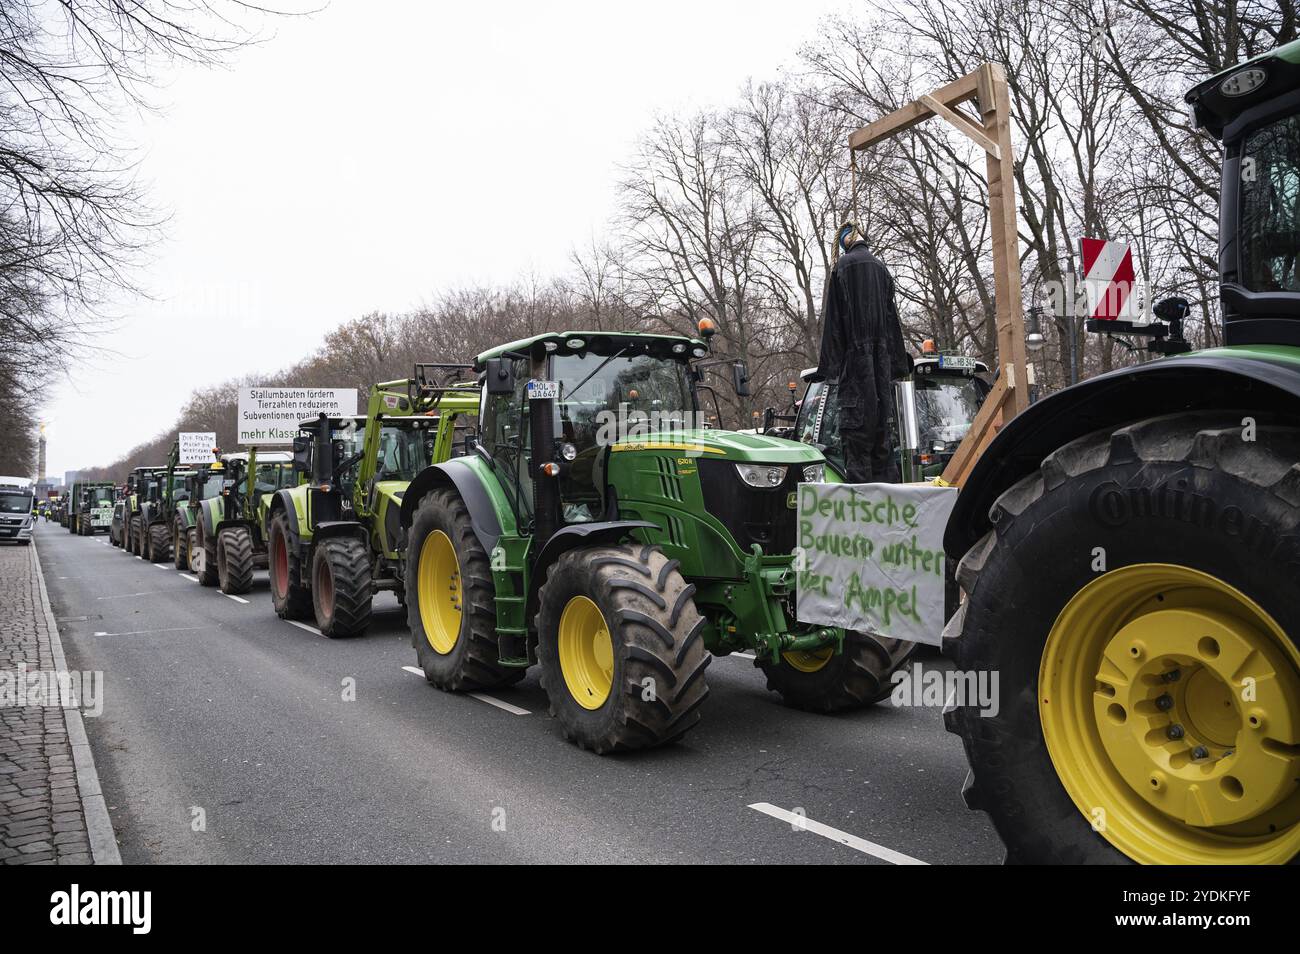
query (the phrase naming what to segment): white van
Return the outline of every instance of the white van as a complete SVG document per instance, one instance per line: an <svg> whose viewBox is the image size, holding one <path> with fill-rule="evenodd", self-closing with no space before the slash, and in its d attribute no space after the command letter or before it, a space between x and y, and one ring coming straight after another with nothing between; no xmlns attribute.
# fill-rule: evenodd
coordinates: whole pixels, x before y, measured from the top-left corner
<svg viewBox="0 0 1300 954"><path fill-rule="evenodd" d="M33 508L34 504L34 486L30 478L6 476L0 475L0 541L16 540L25 545L30 543L34 522Z"/></svg>

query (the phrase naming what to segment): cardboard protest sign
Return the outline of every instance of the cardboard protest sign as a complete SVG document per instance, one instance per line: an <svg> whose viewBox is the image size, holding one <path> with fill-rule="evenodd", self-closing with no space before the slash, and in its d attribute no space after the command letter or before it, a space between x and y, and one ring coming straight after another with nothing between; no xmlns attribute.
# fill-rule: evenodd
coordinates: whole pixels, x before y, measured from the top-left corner
<svg viewBox="0 0 1300 954"><path fill-rule="evenodd" d="M910 641L939 645L944 624L945 562L941 539L958 490L929 484L848 484L802 483L798 495L798 567L797 613L799 621L873 632Z"/></svg>
<svg viewBox="0 0 1300 954"><path fill-rule="evenodd" d="M240 388L238 401L237 442L242 445L261 445L290 444L298 433L301 422L323 413L332 416L354 416L357 412L357 390L353 388Z"/></svg>
<svg viewBox="0 0 1300 954"><path fill-rule="evenodd" d="M183 465L210 463L215 459L213 451L216 446L216 432L179 432L178 438L179 450L179 463Z"/></svg>

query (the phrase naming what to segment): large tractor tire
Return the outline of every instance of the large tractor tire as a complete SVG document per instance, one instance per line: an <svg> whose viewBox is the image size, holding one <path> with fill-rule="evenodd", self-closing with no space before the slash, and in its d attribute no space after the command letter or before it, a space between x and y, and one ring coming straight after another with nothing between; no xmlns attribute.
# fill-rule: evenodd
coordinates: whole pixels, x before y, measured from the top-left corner
<svg viewBox="0 0 1300 954"><path fill-rule="evenodd" d="M997 676L996 708L966 698L944 716L948 728L961 735L971 768L964 792L968 806L987 811L1006 846L1009 863L1281 863L1300 857L1300 630L1300 463L1300 429L1260 424L1256 434L1243 429L1243 414L1187 414L1147 419L1080 438L1051 453L1037 470L1001 495L989 512L994 527L961 559L957 579L968 597L945 631L945 651L963 672Z"/></svg>
<svg viewBox="0 0 1300 954"><path fill-rule="evenodd" d="M370 622L373 593L370 556L367 544L356 536L341 536L328 538L315 544L313 549L311 594L317 627L328 638L346 638L364 634Z"/></svg>
<svg viewBox="0 0 1300 954"><path fill-rule="evenodd" d="M496 627L495 594L489 558L475 534L468 510L456 490L448 488L428 492L416 509L408 538L405 597L409 625L420 665L430 683L450 692L499 687L520 681L526 669L500 665Z"/></svg>
<svg viewBox="0 0 1300 954"><path fill-rule="evenodd" d="M70 534L75 534L77 530L77 525L75 516L73 516L68 518L67 529Z"/></svg>
<svg viewBox="0 0 1300 954"><path fill-rule="evenodd" d="M220 530L217 541L217 564L219 588L224 594L235 595L246 593L251 589L254 570L254 548L251 534L247 527L239 526Z"/></svg>
<svg viewBox="0 0 1300 954"><path fill-rule="evenodd" d="M273 607L279 618L294 620L304 620L310 617L313 611L313 602L310 589L293 581L303 579L299 573L299 560L292 542L287 519L283 512L277 512L270 522L268 537L269 557L269 572Z"/></svg>
<svg viewBox="0 0 1300 954"><path fill-rule="evenodd" d="M171 556L170 549L170 535L168 527L160 522L149 525L148 532L148 542L147 560L152 563L163 563L169 560Z"/></svg>
<svg viewBox="0 0 1300 954"><path fill-rule="evenodd" d="M703 674L712 659L701 638L704 621L693 604L694 585L685 583L676 563L653 546L623 545L573 549L561 555L549 570L540 594L538 657L551 711L567 739L598 754L651 747L680 739L700 719L700 709L709 692Z"/></svg>
<svg viewBox="0 0 1300 954"><path fill-rule="evenodd" d="M177 519L173 526L172 539L172 558L174 568L179 571L183 571L189 568L189 544L191 537L181 520Z"/></svg>
<svg viewBox="0 0 1300 954"><path fill-rule="evenodd" d="M765 661L758 664L767 677L767 689L779 693L785 705L813 712L828 713L870 706L888 697L894 688L890 677L914 652L917 644L867 632L848 631L844 635L842 651L836 655L833 647L812 651L784 652L778 664Z"/></svg>
<svg viewBox="0 0 1300 954"><path fill-rule="evenodd" d="M141 525L141 519L138 517L133 517L130 522L128 537L128 551L131 555L143 557L143 529Z"/></svg>
<svg viewBox="0 0 1300 954"><path fill-rule="evenodd" d="M191 574L197 576L202 568L203 558L202 548L199 541L199 531L197 527L192 527L186 530L186 565Z"/></svg>

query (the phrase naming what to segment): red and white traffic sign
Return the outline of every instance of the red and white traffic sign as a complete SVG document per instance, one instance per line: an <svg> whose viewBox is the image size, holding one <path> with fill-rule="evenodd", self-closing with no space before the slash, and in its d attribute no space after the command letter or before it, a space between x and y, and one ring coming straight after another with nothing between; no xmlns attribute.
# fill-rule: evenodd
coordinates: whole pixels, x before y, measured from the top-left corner
<svg viewBox="0 0 1300 954"><path fill-rule="evenodd" d="M1088 295L1089 318L1099 320L1115 320L1130 313L1129 300L1135 284L1135 271L1130 247L1124 243L1091 238L1080 238L1085 287Z"/></svg>

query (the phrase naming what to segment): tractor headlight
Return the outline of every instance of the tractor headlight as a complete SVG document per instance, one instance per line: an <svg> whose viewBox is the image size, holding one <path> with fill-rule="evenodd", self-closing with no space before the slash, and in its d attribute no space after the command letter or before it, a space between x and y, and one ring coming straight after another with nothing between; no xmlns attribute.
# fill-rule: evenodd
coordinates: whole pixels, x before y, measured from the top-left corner
<svg viewBox="0 0 1300 954"><path fill-rule="evenodd" d="M768 489L778 487L783 483L788 468L782 465L736 464L736 469L742 480L750 486L763 489Z"/></svg>
<svg viewBox="0 0 1300 954"><path fill-rule="evenodd" d="M577 448L571 443L562 443L559 449L560 455L565 461L572 461L576 459L577 455Z"/></svg>
<svg viewBox="0 0 1300 954"><path fill-rule="evenodd" d="M824 463L811 465L803 467L803 480L810 483L817 482L823 482L824 478Z"/></svg>

